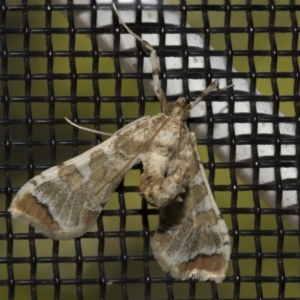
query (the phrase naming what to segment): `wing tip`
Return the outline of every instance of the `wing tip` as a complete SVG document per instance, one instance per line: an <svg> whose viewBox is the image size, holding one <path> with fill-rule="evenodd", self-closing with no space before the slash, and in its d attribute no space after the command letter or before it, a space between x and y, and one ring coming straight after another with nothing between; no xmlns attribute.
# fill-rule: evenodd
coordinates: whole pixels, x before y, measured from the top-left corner
<svg viewBox="0 0 300 300"><path fill-rule="evenodd" d="M174 279L179 280L186 280L190 278L193 278L200 281L205 281L209 280L217 283L221 283L226 276L230 255L230 244L223 245L220 253L211 253L211 255L205 255L200 253L195 257L183 262L179 263L172 261L172 257L166 253L166 249L162 243L154 236L151 241L151 244L153 251L154 256L158 263L162 267L163 271L169 273Z"/></svg>
<svg viewBox="0 0 300 300"><path fill-rule="evenodd" d="M12 219L20 219L23 223L28 224L34 227L46 236L56 240L59 239L67 239L67 237L65 238L60 237L62 231L63 231L59 224L52 217L47 208L47 206L39 202L36 197L29 192L23 194L17 194L13 200L8 210L10 212Z"/></svg>
<svg viewBox="0 0 300 300"><path fill-rule="evenodd" d="M17 194L13 200L8 210L8 211L13 219L20 219L23 223L28 224L35 228L44 235L55 240L69 240L83 236L95 223L100 213L99 211L92 211L84 208L81 213L82 213L79 224L74 225L62 224L59 219L52 215L47 205L41 202L32 194L28 192L24 194Z"/></svg>

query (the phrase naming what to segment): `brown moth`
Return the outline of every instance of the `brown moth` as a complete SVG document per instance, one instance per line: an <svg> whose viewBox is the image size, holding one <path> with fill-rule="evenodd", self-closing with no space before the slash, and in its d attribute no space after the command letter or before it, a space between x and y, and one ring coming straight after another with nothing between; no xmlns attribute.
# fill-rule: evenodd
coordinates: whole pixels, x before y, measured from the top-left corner
<svg viewBox="0 0 300 300"><path fill-rule="evenodd" d="M192 277L203 281L209 279L218 283L224 279L230 256L230 241L227 227L216 204L201 163L194 134L190 132L184 122L190 110L206 95L219 85L215 80L192 105L186 103L185 98L179 98L174 104L168 104L163 91L159 86L159 71L157 54L153 47L131 31L121 19L117 10L113 5L121 23L142 45L151 51L150 55L156 94L163 107L164 112L152 117L146 116L124 127L103 143L82 154L59 165L51 168L34 177L21 188L13 200L9 209L13 218L20 218L40 230L47 236L56 240L80 237L93 226L107 201L127 172L135 165L141 162L144 170L141 176L140 192L149 204L160 207L159 226L151 241L154 256L163 269L176 279L186 279Z"/></svg>

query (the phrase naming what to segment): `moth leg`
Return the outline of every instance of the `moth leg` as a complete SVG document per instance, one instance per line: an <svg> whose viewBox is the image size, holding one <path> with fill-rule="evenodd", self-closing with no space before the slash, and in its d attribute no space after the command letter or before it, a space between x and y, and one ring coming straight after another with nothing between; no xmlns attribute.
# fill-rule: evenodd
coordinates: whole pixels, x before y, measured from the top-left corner
<svg viewBox="0 0 300 300"><path fill-rule="evenodd" d="M140 193L146 200L149 204L160 207L164 207L174 202L181 202L183 201L180 194L185 192L184 186L184 181L186 170L185 164L183 160L178 159L174 159L171 163L171 172L166 176L157 176L146 170L140 177L141 183L139 187Z"/></svg>
<svg viewBox="0 0 300 300"><path fill-rule="evenodd" d="M150 60L152 67L152 75L154 83L154 91L163 108L164 112L167 105L167 101L164 92L160 87L159 72L160 74L159 64L158 60L157 53L153 46L139 36L134 33L126 24L121 18L119 13L114 3L112 5L114 10L119 18L119 22L121 23L128 33L135 37L140 43L141 41L142 47L143 47L149 50L150 50Z"/></svg>

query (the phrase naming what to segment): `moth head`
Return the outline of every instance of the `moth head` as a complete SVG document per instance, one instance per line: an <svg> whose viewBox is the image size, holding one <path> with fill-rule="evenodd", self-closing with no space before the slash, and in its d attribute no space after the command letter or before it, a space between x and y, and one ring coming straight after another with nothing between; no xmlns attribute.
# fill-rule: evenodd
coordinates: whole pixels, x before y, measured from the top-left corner
<svg viewBox="0 0 300 300"><path fill-rule="evenodd" d="M189 112L191 108L190 104L186 104L186 99L183 97L181 97L177 99L176 102L168 103L164 106L163 110L166 115L171 115L174 117L180 118L181 120L185 121L189 116Z"/></svg>

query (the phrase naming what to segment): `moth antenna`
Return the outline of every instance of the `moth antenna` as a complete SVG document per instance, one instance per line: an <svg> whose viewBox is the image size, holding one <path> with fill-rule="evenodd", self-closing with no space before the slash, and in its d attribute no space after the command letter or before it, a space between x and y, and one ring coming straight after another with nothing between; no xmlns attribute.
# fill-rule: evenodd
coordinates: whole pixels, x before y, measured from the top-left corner
<svg viewBox="0 0 300 300"><path fill-rule="evenodd" d="M226 86L222 88L218 88L218 91L226 90L232 87L234 87L234 84L232 84L227 86Z"/></svg>
<svg viewBox="0 0 300 300"><path fill-rule="evenodd" d="M201 101L210 93L214 90L217 89L218 91L223 90L227 90L229 88L233 87L234 85L232 84L220 89L219 86L219 82L218 80L214 80L208 87L207 86L203 93L201 93L201 95L197 97L195 101L191 104L190 109L191 110Z"/></svg>
<svg viewBox="0 0 300 300"><path fill-rule="evenodd" d="M155 51L155 50L152 46L143 40L142 40L140 36L136 35L127 25L122 19L114 3L112 5L118 17L119 21L129 34L130 34L136 38L134 39L136 39L142 43L142 44L146 43L149 45L145 45L145 47L151 51Z"/></svg>
<svg viewBox="0 0 300 300"><path fill-rule="evenodd" d="M139 36L134 33L126 24L122 19L114 3L112 5L114 10L118 17L119 21L129 34L130 34L135 37L135 39L139 41L142 45L144 47L149 50L150 50L150 60L152 68L152 76L154 83L154 91L163 108L163 111L165 111L167 106L167 101L165 95L163 91L160 87L160 83L159 76L160 72L158 59L156 50L154 48L151 44L144 40Z"/></svg>
<svg viewBox="0 0 300 300"><path fill-rule="evenodd" d="M110 136L114 135L109 133L104 132L91 129L78 125L69 120L68 118L64 117L64 118L68 123L77 128L82 130L94 133L99 134Z"/></svg>

